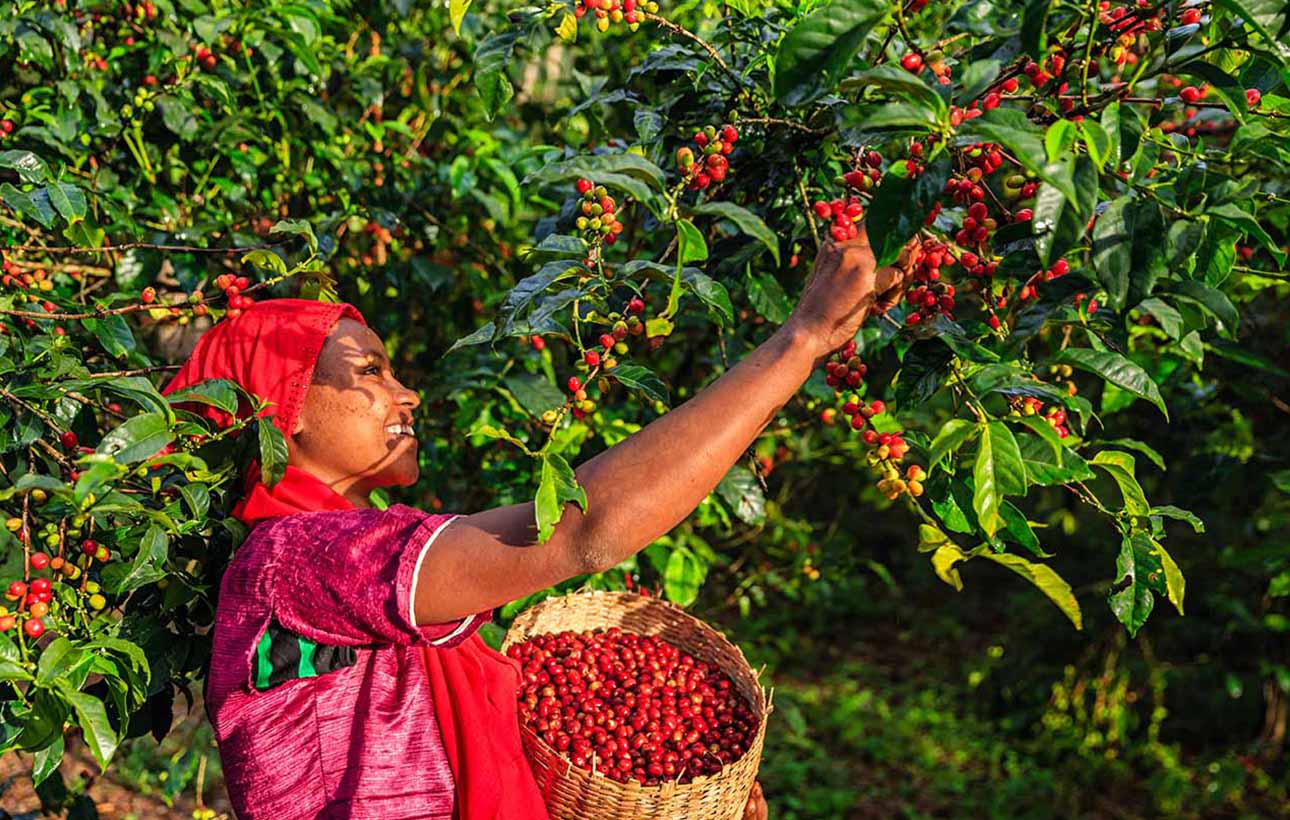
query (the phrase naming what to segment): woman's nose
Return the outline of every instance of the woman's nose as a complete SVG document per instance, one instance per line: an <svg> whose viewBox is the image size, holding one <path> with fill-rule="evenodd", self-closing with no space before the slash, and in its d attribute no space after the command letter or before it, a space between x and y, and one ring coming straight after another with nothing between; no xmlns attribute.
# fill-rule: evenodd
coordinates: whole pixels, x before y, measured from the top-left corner
<svg viewBox="0 0 1290 820"><path fill-rule="evenodd" d="M401 406L405 406L414 410L420 405L421 401L419 393L406 387L396 380L398 392L398 402Z"/></svg>

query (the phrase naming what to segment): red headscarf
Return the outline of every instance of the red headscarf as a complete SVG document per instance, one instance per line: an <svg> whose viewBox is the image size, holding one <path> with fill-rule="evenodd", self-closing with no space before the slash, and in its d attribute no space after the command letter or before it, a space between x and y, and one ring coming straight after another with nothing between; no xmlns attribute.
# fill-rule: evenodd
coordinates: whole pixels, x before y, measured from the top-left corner
<svg viewBox="0 0 1290 820"><path fill-rule="evenodd" d="M545 820L547 813L529 768L500 764L514 759L520 742L516 702L518 676L510 661L489 648L477 634L453 649L426 648L424 655L436 716L457 789L457 816L465 820ZM301 410L321 348L336 322L344 316L366 323L354 306L297 299L274 299L255 303L239 317L222 321L202 336L188 361L162 392L168 394L210 379L229 379L270 404L264 412L289 437ZM261 520L308 511L353 509L353 504L311 474L289 465L282 480L270 488L259 480L259 470L253 466L246 477L246 493L234 509L234 516L250 525ZM228 423L230 415L204 403L193 408L218 423ZM238 418L248 417L252 408L242 406Z"/></svg>

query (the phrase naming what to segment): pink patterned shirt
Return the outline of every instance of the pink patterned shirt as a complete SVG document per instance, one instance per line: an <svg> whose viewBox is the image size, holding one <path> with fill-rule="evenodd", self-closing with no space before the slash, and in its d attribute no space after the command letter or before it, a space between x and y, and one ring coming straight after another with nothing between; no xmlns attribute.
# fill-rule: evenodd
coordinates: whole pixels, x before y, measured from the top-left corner
<svg viewBox="0 0 1290 820"><path fill-rule="evenodd" d="M448 819L454 816L454 783L434 713L421 646L454 646L469 637L489 616L486 612L452 623L421 627L414 626L412 592L423 555L452 516L426 514L401 504L385 510L364 509L303 513L261 522L241 545L221 582L206 703L219 745L226 784L237 816L243 820L292 820L300 818Z"/></svg>

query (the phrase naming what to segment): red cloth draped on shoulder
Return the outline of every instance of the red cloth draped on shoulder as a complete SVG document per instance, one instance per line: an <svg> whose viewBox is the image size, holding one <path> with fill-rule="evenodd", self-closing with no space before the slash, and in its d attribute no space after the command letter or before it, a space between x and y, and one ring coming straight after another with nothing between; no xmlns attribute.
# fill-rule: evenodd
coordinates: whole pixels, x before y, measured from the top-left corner
<svg viewBox="0 0 1290 820"><path fill-rule="evenodd" d="M529 768L498 764L513 759L520 742L515 696L519 676L511 661L488 647L477 634L453 649L425 648L423 652L436 716L455 781L458 816L466 820L543 820L547 813ZM221 321L203 335L191 356L162 393L169 394L211 379L229 379L270 404L262 413L289 436L300 413L323 342L342 316L366 323L354 306L297 299L259 301L235 319ZM246 477L245 493L233 514L247 524L300 512L353 509L353 504L312 475L288 464L283 480L270 487L259 481L259 470L253 465ZM190 408L222 425L231 422L229 414L213 406L193 402ZM251 406L239 407L238 418L250 416Z"/></svg>

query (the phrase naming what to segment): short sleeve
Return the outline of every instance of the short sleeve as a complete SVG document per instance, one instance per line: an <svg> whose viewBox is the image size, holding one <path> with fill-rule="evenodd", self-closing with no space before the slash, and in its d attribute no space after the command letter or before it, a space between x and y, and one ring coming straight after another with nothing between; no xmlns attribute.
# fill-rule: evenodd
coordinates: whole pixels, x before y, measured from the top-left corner
<svg viewBox="0 0 1290 820"><path fill-rule="evenodd" d="M453 515L431 515L400 504L387 509L308 513L284 518L274 524L273 569L269 590L272 613L285 628L317 643L346 646L406 644L448 647L462 642L490 618L486 612L448 623L416 626L413 611L413 591L422 560Z"/></svg>

